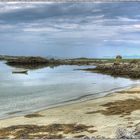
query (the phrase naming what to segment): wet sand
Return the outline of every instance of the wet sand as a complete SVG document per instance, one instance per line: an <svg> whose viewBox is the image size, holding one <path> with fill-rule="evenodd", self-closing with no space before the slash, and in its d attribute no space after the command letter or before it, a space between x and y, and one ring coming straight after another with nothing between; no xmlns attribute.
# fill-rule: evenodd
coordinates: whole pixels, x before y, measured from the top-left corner
<svg viewBox="0 0 140 140"><path fill-rule="evenodd" d="M114 138L116 134L116 130L121 127L129 129L134 130L136 125L140 122L140 87L135 87L133 88L117 92L108 96L97 99L86 101L80 103L76 103L45 110L24 116L17 117L1 120L0 121L0 138L9 138L7 137L14 138L60 138L87 137L95 137L99 138L103 137L108 138Z"/></svg>

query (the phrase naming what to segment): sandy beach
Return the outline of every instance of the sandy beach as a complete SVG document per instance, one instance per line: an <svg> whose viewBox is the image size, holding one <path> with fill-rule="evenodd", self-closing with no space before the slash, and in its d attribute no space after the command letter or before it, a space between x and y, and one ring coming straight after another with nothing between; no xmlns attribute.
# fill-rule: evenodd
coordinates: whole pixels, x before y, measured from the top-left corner
<svg viewBox="0 0 140 140"><path fill-rule="evenodd" d="M81 1L47 0L43 1L33 0L29 1L25 0L20 1L16 0L2 0L0 3L0 139L65 139L69 138L96 139L107 139L111 138L118 139L140 139L140 46L140 5L139 1L126 1L122 0L118 1L108 0L104 1L98 0Z"/></svg>
<svg viewBox="0 0 140 140"><path fill-rule="evenodd" d="M102 98L81 102L45 110L24 116L22 116L6 119L0 120L0 138L8 138L6 137L15 138L62 138L67 137L65 138L82 137L95 137L99 138L103 137L108 138L114 138L116 134L116 130L121 127L132 130L135 129L135 125L140 122L140 87L133 87L133 88L117 92ZM24 136L22 132L22 131L24 131Z"/></svg>

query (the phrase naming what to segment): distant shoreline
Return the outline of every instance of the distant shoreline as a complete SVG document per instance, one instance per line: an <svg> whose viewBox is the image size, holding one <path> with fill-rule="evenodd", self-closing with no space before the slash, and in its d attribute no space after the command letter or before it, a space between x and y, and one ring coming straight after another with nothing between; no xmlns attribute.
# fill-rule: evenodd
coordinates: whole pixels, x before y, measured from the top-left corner
<svg viewBox="0 0 140 140"><path fill-rule="evenodd" d="M59 59L49 58L34 56L10 56L0 55L0 60L6 61L6 65L7 64L14 67L21 68L36 69L45 67L50 66L67 65L96 65L100 63L102 63L102 61L101 60L93 59L82 58L72 59Z"/></svg>
<svg viewBox="0 0 140 140"><path fill-rule="evenodd" d="M120 58L112 59L107 59L85 58L67 59L57 59L51 58L51 59L43 57L41 57L35 56L37 57L31 56L6 56L0 55L0 60L2 60L6 61L6 64L17 68L33 69L37 69L49 66L52 67L58 66L61 65L87 65L96 66L96 68L92 68L84 69L84 70L92 72L105 74L110 75L116 77L122 77L135 79L139 79L140 77L140 59L122 59L121 55Z"/></svg>

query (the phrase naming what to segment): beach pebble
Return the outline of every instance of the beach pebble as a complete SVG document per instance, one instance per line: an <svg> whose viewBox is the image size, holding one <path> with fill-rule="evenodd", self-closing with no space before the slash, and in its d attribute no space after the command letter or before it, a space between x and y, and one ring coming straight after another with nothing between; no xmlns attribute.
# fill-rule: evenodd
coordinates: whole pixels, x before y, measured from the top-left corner
<svg viewBox="0 0 140 140"><path fill-rule="evenodd" d="M116 132L116 138L119 139L133 139L137 138L133 131L130 131L124 128L118 128Z"/></svg>

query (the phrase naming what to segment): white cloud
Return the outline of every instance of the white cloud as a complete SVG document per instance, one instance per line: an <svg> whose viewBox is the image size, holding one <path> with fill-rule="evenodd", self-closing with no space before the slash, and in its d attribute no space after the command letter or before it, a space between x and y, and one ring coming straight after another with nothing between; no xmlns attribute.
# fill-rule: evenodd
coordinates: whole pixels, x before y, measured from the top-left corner
<svg viewBox="0 0 140 140"><path fill-rule="evenodd" d="M140 24L136 24L134 25L132 26L134 27L140 29Z"/></svg>
<svg viewBox="0 0 140 140"><path fill-rule="evenodd" d="M43 4L51 4L54 2L0 2L0 13L10 12L23 9L34 8L39 6Z"/></svg>
<svg viewBox="0 0 140 140"><path fill-rule="evenodd" d="M32 8L33 6L34 5L29 5L25 4L27 5L23 4L6 4L0 3L0 13L4 13L14 11L25 8Z"/></svg>
<svg viewBox="0 0 140 140"><path fill-rule="evenodd" d="M23 31L28 32L54 32L59 31L61 30L49 27L41 27L39 28L24 28Z"/></svg>
<svg viewBox="0 0 140 140"><path fill-rule="evenodd" d="M7 25L9 24L5 25L0 25L0 29L2 30L3 29L12 29L16 27L17 26L11 25Z"/></svg>
<svg viewBox="0 0 140 140"><path fill-rule="evenodd" d="M110 40L104 40L104 42L111 42L109 41L114 42L126 43L139 44L140 44L140 40L136 40L126 39L114 39Z"/></svg>
<svg viewBox="0 0 140 140"><path fill-rule="evenodd" d="M129 22L133 21L131 22L136 21L140 21L139 19L134 19L126 17L118 17L119 22L120 21L124 21L125 23L125 21Z"/></svg>

